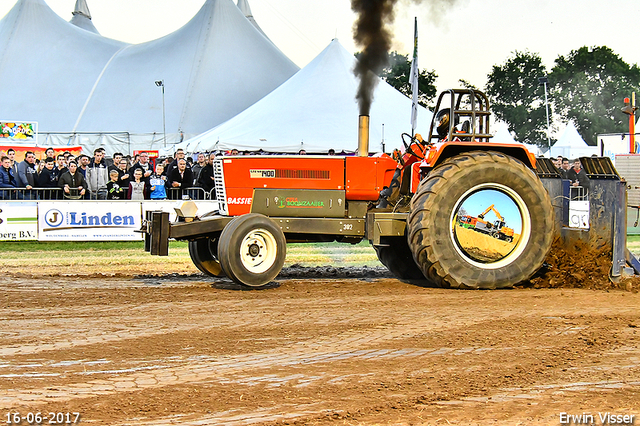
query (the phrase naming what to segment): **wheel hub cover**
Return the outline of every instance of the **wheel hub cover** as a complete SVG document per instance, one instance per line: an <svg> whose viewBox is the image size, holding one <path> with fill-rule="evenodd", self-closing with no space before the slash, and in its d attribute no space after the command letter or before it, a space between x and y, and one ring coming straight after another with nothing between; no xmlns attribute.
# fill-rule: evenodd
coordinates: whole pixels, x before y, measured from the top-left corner
<svg viewBox="0 0 640 426"><path fill-rule="evenodd" d="M258 229L249 233L243 238L240 250L241 261L244 267L249 271L253 273L261 273L266 271L276 262L277 248L277 244L274 236L268 231L264 229Z"/></svg>
<svg viewBox="0 0 640 426"><path fill-rule="evenodd" d="M458 201L452 213L452 222L451 234L458 252L470 263L485 268L495 268L504 266L515 259L528 236L530 225L530 220L526 206L519 195L507 187L497 184L484 184L475 187L466 192Z"/></svg>

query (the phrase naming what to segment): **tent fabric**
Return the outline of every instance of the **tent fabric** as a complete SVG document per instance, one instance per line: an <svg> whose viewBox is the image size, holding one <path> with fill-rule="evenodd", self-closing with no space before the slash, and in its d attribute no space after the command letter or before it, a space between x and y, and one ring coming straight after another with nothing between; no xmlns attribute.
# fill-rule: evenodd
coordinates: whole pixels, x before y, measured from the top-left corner
<svg viewBox="0 0 640 426"><path fill-rule="evenodd" d="M237 0L237 6L253 26L268 39L267 35L264 32L258 24L254 17L252 13L249 5L248 0Z"/></svg>
<svg viewBox="0 0 640 426"><path fill-rule="evenodd" d="M358 83L352 71L357 60L335 38L316 58L285 83L258 102L226 122L196 137L177 145L189 152L236 149L243 150L263 150L269 152L298 152L301 148L310 153L321 153L333 149L337 151L354 152L357 148L358 118L358 108L355 98ZM379 79L374 95L370 116L370 152L381 151L384 138L386 152L402 145L400 137L402 133L411 131L411 100L385 82ZM418 131L428 132L432 113L419 106L418 119Z"/></svg>
<svg viewBox="0 0 640 426"><path fill-rule="evenodd" d="M574 159L580 157L587 157L593 155L599 155L599 150L597 146L589 146L579 134L573 122L570 121L567 125L563 133L556 143L551 147L550 154L551 157L563 156L570 159Z"/></svg>
<svg viewBox="0 0 640 426"><path fill-rule="evenodd" d="M197 135L229 119L259 100L297 72L299 68L251 24L232 0L207 0L197 14L182 28L162 38L145 43L133 45L109 39L66 22L48 7L44 0L20 0L0 22L0 79L5 87L21 88L12 96L4 98L0 105L0 116L3 120L38 121L40 134L65 133L96 135L125 133L142 137L132 141L136 149L144 149L148 138L165 132L174 143L185 135ZM89 12L85 2L80 0L77 17ZM153 83L164 79L164 108L162 90Z"/></svg>
<svg viewBox="0 0 640 426"><path fill-rule="evenodd" d="M38 121L40 129L47 131L72 131L78 113L109 58L127 44L97 35L72 25L58 16L41 0L19 0L0 22L0 80L5 88L20 88L11 96L5 96L0 104L0 116L3 120Z"/></svg>
<svg viewBox="0 0 640 426"><path fill-rule="evenodd" d="M74 25L85 30L98 34L100 34L94 25L91 20L91 16L86 0L77 0L74 11L72 12L73 18L69 22Z"/></svg>
<svg viewBox="0 0 640 426"><path fill-rule="evenodd" d="M512 144L519 144L524 146L528 150L537 156L542 155L542 151L538 145L522 143L517 142L509 131L508 127L505 123L501 123L498 128L494 136L490 140L491 143Z"/></svg>
<svg viewBox="0 0 640 426"><path fill-rule="evenodd" d="M507 124L500 124L495 134L490 140L490 142L497 143L513 144L517 142L515 140L509 131Z"/></svg>

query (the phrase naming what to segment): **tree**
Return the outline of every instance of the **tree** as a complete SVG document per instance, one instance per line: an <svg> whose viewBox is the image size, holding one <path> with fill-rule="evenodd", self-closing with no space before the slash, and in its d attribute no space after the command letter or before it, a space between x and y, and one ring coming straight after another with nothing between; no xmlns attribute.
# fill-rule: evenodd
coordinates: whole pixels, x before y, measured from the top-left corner
<svg viewBox="0 0 640 426"><path fill-rule="evenodd" d="M628 116L620 111L625 97L630 97L631 93L640 91L640 70L636 65L630 66L609 48L604 46L601 47L582 47L566 56L558 56L549 78L552 89L552 100L557 112L566 120L573 120L579 133L589 145L597 145L596 137L598 133L611 133L628 131Z"/></svg>
<svg viewBox="0 0 640 426"><path fill-rule="evenodd" d="M378 75L389 84L410 98L412 95L412 90L410 82L411 70L411 62L407 55L402 55L394 51L389 54L389 60L388 64ZM434 70L428 71L423 69L419 71L418 82L418 103L427 108L437 94L435 84L437 76ZM360 52L357 52L356 58L360 57Z"/></svg>
<svg viewBox="0 0 640 426"><path fill-rule="evenodd" d="M547 74L541 58L537 53L523 52L516 51L503 65L494 65L489 73L486 92L492 103L491 109L497 118L507 123L509 131L515 133L517 141L543 146L547 145L546 124L546 111L544 99L544 88L540 86L539 79Z"/></svg>

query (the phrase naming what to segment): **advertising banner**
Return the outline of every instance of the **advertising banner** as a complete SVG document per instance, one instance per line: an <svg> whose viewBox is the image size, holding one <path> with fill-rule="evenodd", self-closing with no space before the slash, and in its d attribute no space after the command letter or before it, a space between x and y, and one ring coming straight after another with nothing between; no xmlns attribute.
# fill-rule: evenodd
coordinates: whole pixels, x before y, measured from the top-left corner
<svg viewBox="0 0 640 426"><path fill-rule="evenodd" d="M569 227L574 228L585 229L589 229L589 201L583 200L570 200L569 203Z"/></svg>
<svg viewBox="0 0 640 426"><path fill-rule="evenodd" d="M40 147L29 145L20 145L2 144L3 140L0 138L0 156L7 155L8 150L12 148L15 152L15 161L20 162L24 160L26 152L30 151L34 153L37 159L43 160L46 157L45 152L47 148L45 147ZM82 146L71 146L57 147L53 147L56 156L65 152L69 152L76 157L82 153Z"/></svg>
<svg viewBox="0 0 640 426"><path fill-rule="evenodd" d="M37 214L37 202L0 202L0 241L14 241L37 240L38 231Z"/></svg>
<svg viewBox="0 0 640 426"><path fill-rule="evenodd" d="M31 143L37 143L37 132L38 122L16 122L0 121L0 140L7 141L15 141Z"/></svg>
<svg viewBox="0 0 640 426"><path fill-rule="evenodd" d="M141 205L138 201L133 203L121 202L105 202L85 203L73 201L69 202L40 202L38 206L38 228L40 241L131 241L142 240L142 234L135 232L141 228Z"/></svg>

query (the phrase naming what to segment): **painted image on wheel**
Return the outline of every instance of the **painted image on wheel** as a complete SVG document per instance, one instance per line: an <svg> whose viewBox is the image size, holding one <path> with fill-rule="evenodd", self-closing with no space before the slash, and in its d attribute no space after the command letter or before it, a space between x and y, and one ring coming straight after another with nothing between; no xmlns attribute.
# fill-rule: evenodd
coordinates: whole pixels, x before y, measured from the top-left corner
<svg viewBox="0 0 640 426"><path fill-rule="evenodd" d="M473 261L484 263L490 263L500 261L509 255L518 244L522 230L522 216L517 204L504 192L494 189L482 189L471 194L459 203L454 214L452 226L455 241L461 251Z"/></svg>

